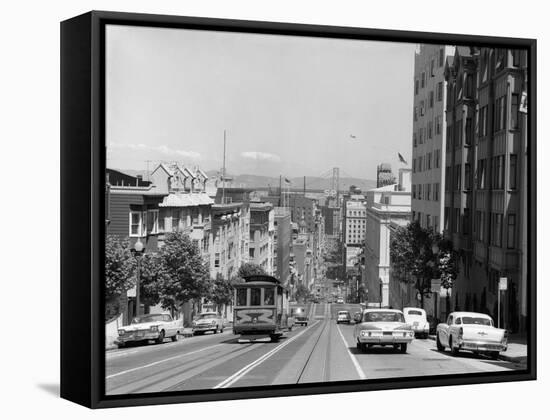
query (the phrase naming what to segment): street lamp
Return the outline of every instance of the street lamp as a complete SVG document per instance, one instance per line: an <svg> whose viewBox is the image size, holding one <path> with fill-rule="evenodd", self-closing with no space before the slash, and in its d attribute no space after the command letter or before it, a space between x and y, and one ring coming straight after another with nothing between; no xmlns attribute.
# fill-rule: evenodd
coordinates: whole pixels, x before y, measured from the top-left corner
<svg viewBox="0 0 550 420"><path fill-rule="evenodd" d="M132 253L136 259L136 265L137 263L136 270L136 316L140 316L140 278L141 272L140 274L141 264L141 258L144 252L144 245L139 238L138 239L131 250Z"/></svg>

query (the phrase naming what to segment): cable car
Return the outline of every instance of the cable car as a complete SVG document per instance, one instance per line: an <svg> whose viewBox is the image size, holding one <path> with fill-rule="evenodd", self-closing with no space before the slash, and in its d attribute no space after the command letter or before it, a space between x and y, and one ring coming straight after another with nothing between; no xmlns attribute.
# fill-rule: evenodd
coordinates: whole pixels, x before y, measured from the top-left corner
<svg viewBox="0 0 550 420"><path fill-rule="evenodd" d="M239 341L255 341L269 338L273 341L277 341L286 332L291 330L294 323L290 313L288 289L284 287L276 277L266 275L245 276L243 283L234 283L234 300L233 333L241 336Z"/></svg>

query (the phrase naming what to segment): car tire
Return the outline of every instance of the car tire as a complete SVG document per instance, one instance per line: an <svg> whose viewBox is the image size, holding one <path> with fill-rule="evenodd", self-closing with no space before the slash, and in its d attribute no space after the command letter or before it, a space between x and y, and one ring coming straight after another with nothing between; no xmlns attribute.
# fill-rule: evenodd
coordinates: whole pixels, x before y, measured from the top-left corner
<svg viewBox="0 0 550 420"><path fill-rule="evenodd" d="M400 346L400 352L402 353L406 353L407 351L407 343L402 343Z"/></svg>
<svg viewBox="0 0 550 420"><path fill-rule="evenodd" d="M171 339L173 342L177 342L179 338L179 330L175 335L171 337Z"/></svg>
<svg viewBox="0 0 550 420"><path fill-rule="evenodd" d="M118 343L117 346L119 349L125 348L126 346L126 344L124 343Z"/></svg>
<svg viewBox="0 0 550 420"><path fill-rule="evenodd" d="M223 333L224 331L224 327L222 326L220 330L220 333Z"/></svg>
<svg viewBox="0 0 550 420"><path fill-rule="evenodd" d="M400 345L398 344L394 344L393 347L395 350L399 349L400 347Z"/></svg>
<svg viewBox="0 0 550 420"><path fill-rule="evenodd" d="M363 353L367 353L368 352L370 348L366 343L362 343L361 346L361 350Z"/></svg>
<svg viewBox="0 0 550 420"><path fill-rule="evenodd" d="M163 331L162 330L159 334L158 338L154 341L158 344L162 344L164 342L165 332Z"/></svg>
<svg viewBox="0 0 550 420"><path fill-rule="evenodd" d="M494 360L497 360L499 356L499 352L497 351L492 351L489 353L489 357Z"/></svg>
<svg viewBox="0 0 550 420"><path fill-rule="evenodd" d="M361 350L361 343L358 341L357 340L356 347L358 350Z"/></svg>
<svg viewBox="0 0 550 420"><path fill-rule="evenodd" d="M445 347L441 342L439 338L439 334L436 334L436 346L438 351L444 351Z"/></svg>

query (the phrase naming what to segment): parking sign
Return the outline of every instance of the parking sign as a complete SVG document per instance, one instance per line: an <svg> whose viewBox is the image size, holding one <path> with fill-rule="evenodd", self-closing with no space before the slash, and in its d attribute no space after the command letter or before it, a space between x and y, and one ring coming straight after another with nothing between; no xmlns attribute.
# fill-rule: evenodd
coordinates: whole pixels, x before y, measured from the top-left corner
<svg viewBox="0 0 550 420"><path fill-rule="evenodd" d="M499 290L507 290L507 277L501 277L499 280Z"/></svg>

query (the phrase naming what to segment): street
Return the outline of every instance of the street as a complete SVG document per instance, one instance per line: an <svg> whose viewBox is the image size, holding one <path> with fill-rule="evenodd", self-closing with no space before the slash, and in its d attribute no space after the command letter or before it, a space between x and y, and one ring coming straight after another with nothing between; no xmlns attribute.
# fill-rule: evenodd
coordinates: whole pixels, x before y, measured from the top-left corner
<svg viewBox="0 0 550 420"><path fill-rule="evenodd" d="M454 358L449 352L437 352L434 340L415 339L409 346L406 354L402 354L390 347L375 347L367 354L361 353L356 347L353 337L354 324L336 324L336 314L338 310L349 310L352 314L359 309L358 305L318 303L305 306L310 318L308 326L296 327L278 342L240 343L229 327L220 334L208 334L172 342L115 350L106 353L106 395L134 393L189 390L350 380L432 375L503 371L525 368L521 365L498 360L493 360L465 352Z"/></svg>

